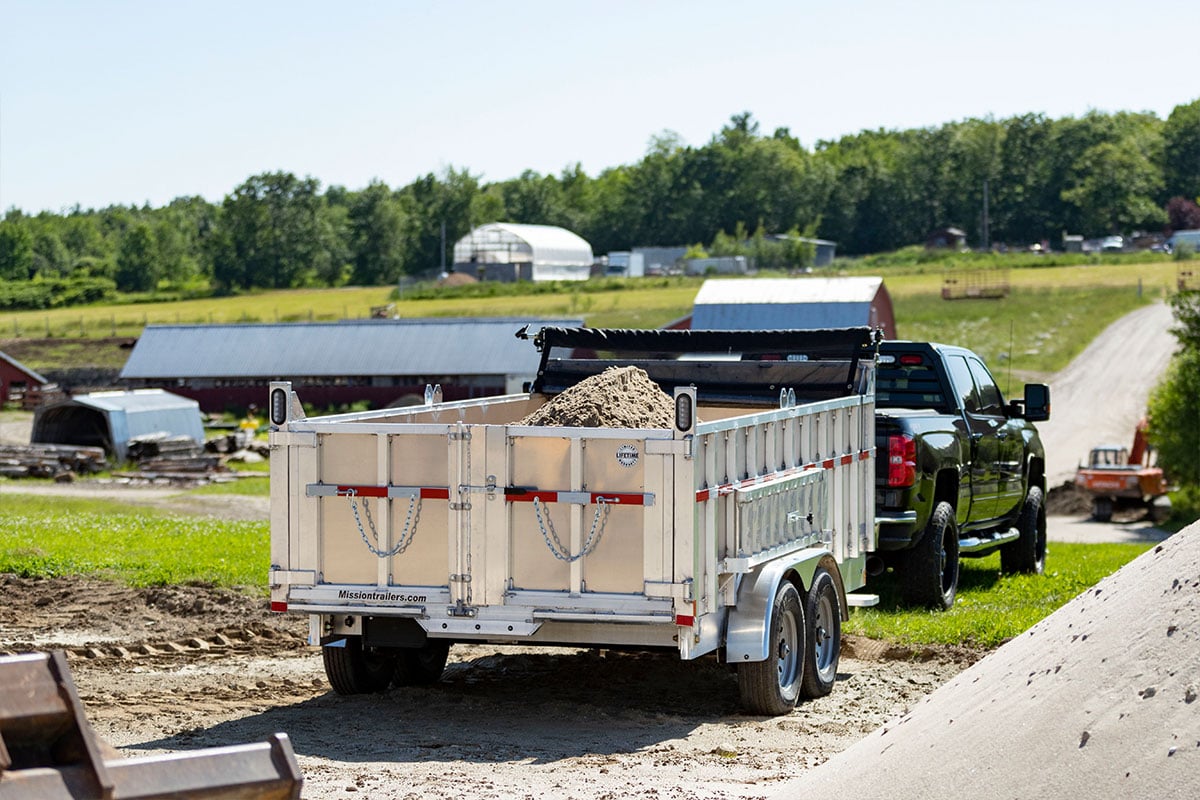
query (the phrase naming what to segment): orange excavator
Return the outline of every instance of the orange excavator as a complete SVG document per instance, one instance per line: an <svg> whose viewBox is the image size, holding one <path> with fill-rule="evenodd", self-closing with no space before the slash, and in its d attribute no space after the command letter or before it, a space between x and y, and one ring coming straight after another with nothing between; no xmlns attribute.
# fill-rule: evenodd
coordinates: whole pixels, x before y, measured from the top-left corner
<svg viewBox="0 0 1200 800"><path fill-rule="evenodd" d="M1076 472L1075 485L1093 495L1093 518L1099 521L1110 521L1115 508L1145 507L1153 521L1162 518L1169 512L1168 486L1162 469L1154 464L1153 451L1146 439L1147 421L1144 417L1136 427L1132 448L1117 445L1101 445L1091 449L1087 465L1080 465Z"/></svg>

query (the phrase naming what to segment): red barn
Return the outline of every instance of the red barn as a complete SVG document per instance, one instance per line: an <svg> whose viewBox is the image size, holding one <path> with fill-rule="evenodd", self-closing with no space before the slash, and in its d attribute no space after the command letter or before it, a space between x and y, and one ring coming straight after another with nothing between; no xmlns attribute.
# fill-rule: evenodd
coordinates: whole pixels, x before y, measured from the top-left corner
<svg viewBox="0 0 1200 800"><path fill-rule="evenodd" d="M0 405L11 403L22 403L30 392L38 393L45 387L49 385L49 381L38 373L2 352L0 352Z"/></svg>

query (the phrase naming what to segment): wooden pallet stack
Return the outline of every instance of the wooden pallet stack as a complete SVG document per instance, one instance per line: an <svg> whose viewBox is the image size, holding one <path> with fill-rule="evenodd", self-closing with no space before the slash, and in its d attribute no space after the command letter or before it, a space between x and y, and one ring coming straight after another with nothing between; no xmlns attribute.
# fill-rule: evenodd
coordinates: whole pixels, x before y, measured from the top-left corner
<svg viewBox="0 0 1200 800"><path fill-rule="evenodd" d="M101 447L34 443L27 445L0 444L0 475L8 477L54 477L95 473L107 468L105 452Z"/></svg>

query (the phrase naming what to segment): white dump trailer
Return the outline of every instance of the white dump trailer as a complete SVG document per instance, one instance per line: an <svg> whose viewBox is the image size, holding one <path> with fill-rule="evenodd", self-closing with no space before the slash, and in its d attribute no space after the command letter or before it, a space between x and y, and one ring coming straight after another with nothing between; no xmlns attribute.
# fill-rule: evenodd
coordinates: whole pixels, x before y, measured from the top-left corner
<svg viewBox="0 0 1200 800"><path fill-rule="evenodd" d="M438 679L452 644L488 643L672 649L685 661L711 653L737 668L743 704L757 714L787 714L800 698L824 695L833 688L847 604L868 604L872 597L847 595L866 581L866 554L874 550L874 342L869 329L805 331L646 331L544 328L530 337L542 353L537 378L527 393L444 404L432 388L422 406L306 418L288 382L271 385L271 609L310 615L310 644L322 646L326 671L334 690L348 695ZM561 427L523 424L521 420L566 390L614 365L640 367L674 400L673 426L661 428Z"/></svg>

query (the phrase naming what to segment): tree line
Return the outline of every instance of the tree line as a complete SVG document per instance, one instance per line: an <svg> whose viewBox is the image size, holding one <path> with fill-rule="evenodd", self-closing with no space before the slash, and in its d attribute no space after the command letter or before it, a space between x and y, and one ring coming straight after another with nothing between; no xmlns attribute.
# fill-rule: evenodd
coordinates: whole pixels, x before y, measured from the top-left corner
<svg viewBox="0 0 1200 800"><path fill-rule="evenodd" d="M806 148L785 127L765 134L749 113L736 115L703 146L688 146L672 133L655 136L642 159L589 176L577 164L555 175L527 171L514 179L485 183L465 169L449 168L395 189L378 180L361 189L322 185L317 179L281 172L253 175L218 203L183 196L160 208L123 206L31 215L9 208L0 224L0 307L59 304L66 295L62 281L78 287L74 295L94 299L105 292L234 291L256 288L385 284L450 265L453 243L477 225L497 221L561 225L587 238L596 254L640 246L693 246L724 254L774 233L833 239L842 255L862 255L922 242L931 230L952 225L965 230L972 245L1058 242L1065 231L1086 236L1200 227L1200 99L1176 107L1165 121L1148 112L1098 112L1056 120L1034 113L1005 119L970 119L922 129L864 131ZM812 250L796 247L784 256L801 266Z"/></svg>
<svg viewBox="0 0 1200 800"><path fill-rule="evenodd" d="M1200 417L1200 290L1191 289L1178 292L1169 299L1177 322L1173 332L1180 345L1171 361L1165 376L1152 392L1148 403L1149 441L1157 450L1157 464L1163 468L1171 484L1183 489L1175 498L1182 501L1184 514L1200 512L1200 425L1196 425Z"/></svg>

